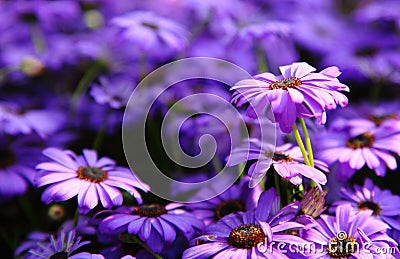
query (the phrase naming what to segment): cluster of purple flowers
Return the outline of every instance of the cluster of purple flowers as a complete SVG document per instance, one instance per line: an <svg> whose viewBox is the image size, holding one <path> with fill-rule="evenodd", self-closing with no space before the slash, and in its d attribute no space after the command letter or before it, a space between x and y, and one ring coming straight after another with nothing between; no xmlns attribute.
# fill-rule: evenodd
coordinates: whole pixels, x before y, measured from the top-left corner
<svg viewBox="0 0 400 259"><path fill-rule="evenodd" d="M0 248L5 258L116 258L172 258L400 258L400 199L398 162L400 155L400 97L396 89L400 87L400 3L396 0L319 1L315 0L219 0L156 0L142 1L120 0L94 0L60 1L39 0L35 1L4 1L0 3L0 154ZM230 85L199 78L179 82L164 91L154 102L146 122L147 148L158 167L170 178L189 182L204 181L218 175L221 168L239 168L239 175L230 187L206 199L201 198L216 191L203 189L195 192L188 187L169 186L176 196L182 194L201 201L193 203L176 202L153 195L154 186L140 179L138 171L129 167L125 158L121 135L123 121L135 124L144 107L142 101L152 100L156 91L176 75L163 75L150 87L141 92L139 99L124 116L130 97L140 82L155 69L176 60L190 57L210 57L226 60L246 70L252 77ZM222 106L213 98L199 98L177 104L180 114L166 126L168 134L179 126L179 144L184 153L195 156L201 152L203 135L213 135L217 147L213 159L199 168L189 168L171 162L159 140L164 117L179 100L200 93L207 93L225 101ZM232 80L232 71L222 66L209 66L213 73ZM216 184L221 186L235 176L228 176ZM243 138L241 121L249 133ZM276 141L267 143L269 134L276 136ZM220 114L225 123L210 115ZM238 112L226 109L230 103Z"/></svg>

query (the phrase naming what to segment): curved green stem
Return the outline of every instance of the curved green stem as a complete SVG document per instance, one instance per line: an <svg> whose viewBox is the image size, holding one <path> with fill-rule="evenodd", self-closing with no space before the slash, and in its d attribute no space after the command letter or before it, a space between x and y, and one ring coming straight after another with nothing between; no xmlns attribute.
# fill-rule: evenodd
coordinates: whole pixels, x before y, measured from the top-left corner
<svg viewBox="0 0 400 259"><path fill-rule="evenodd" d="M268 69L268 64L265 55L260 46L259 45L256 49L256 55L257 59L258 67L259 72L266 72L270 69Z"/></svg>
<svg viewBox="0 0 400 259"><path fill-rule="evenodd" d="M103 62L99 61L97 61L87 70L79 82L77 87L74 92L71 99L70 106L74 107L82 94L86 92L89 87L90 84L96 77L104 67L104 66Z"/></svg>
<svg viewBox="0 0 400 259"><path fill-rule="evenodd" d="M92 146L94 150L99 151L100 148L103 140L104 138L108 123L111 113L111 112L110 108L107 112L105 117L99 130L100 131L98 131L93 143L93 146Z"/></svg>
<svg viewBox="0 0 400 259"><path fill-rule="evenodd" d="M313 167L314 167L314 159L312 147L311 143L311 139L310 139L309 135L305 122L303 118L299 118L299 120L301 124L304 135L305 140L308 154L309 158L310 166Z"/></svg>
<svg viewBox="0 0 400 259"><path fill-rule="evenodd" d="M159 255L155 253L143 242L137 237L136 236L132 236L132 241L137 244L143 248L148 252L156 259L161 259L163 258Z"/></svg>
<svg viewBox="0 0 400 259"><path fill-rule="evenodd" d="M298 129L296 123L294 123L293 126L293 130L296 141L297 142L303 156L305 164L311 166L310 162L308 158L306 150L302 140Z"/></svg>

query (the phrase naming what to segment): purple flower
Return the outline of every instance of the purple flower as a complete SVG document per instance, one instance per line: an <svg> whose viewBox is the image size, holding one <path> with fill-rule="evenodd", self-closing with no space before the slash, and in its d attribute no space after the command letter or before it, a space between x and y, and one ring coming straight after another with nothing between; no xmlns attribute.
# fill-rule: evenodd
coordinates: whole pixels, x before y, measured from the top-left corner
<svg viewBox="0 0 400 259"><path fill-rule="evenodd" d="M288 144L276 147L274 151L272 146L261 143L258 139L248 139L246 145L233 150L232 154L227 159L227 165L230 166L251 160L258 160L250 166L248 173L252 178L253 180L257 181L262 179L270 168L271 164L274 169L281 177L289 180L293 184L298 185L302 183L302 175L314 181L318 184L326 185L327 179L324 173L317 169L304 164L303 157L299 147ZM326 172L328 171L327 165L323 162L315 159L315 166ZM249 149L246 147L250 146Z"/></svg>
<svg viewBox="0 0 400 259"><path fill-rule="evenodd" d="M136 83L132 79L121 77L114 77L110 78L103 76L99 78L99 84L92 84L90 93L97 103L101 104L105 104L109 105L112 109L120 109L126 105Z"/></svg>
<svg viewBox="0 0 400 259"><path fill-rule="evenodd" d="M9 144L5 138L0 136L0 197L2 198L22 194L28 189L28 183L32 182L36 172L34 169L35 164L43 160L39 147L33 145L32 140L29 136L23 136L16 139Z"/></svg>
<svg viewBox="0 0 400 259"><path fill-rule="evenodd" d="M73 152L69 150L64 151L56 148L48 148L43 151L44 155L54 161L41 163L36 166L39 171L35 179L37 187L40 187L51 184L42 194L42 201L47 204L53 201L57 202L67 200L77 195L78 204L80 213L85 214L98 205L99 198L104 208L109 208L121 205L123 200L122 192L117 189L120 188L125 190L135 197L140 204L142 200L140 193L136 189L147 191L149 187L137 179L129 169L122 167L117 167L114 161L107 157L98 158L95 150L83 149L83 155L78 156Z"/></svg>
<svg viewBox="0 0 400 259"><path fill-rule="evenodd" d="M90 241L85 241L81 242L80 236L75 239L75 231L71 231L67 233L63 232L62 231L58 237L52 236L49 238L49 242L45 243L38 242L36 246L40 249L32 249L28 251L37 257L29 257L32 258L59 258L82 259L104 259L103 255L96 255L85 252L80 253L73 255L72 254L81 247L90 243Z"/></svg>
<svg viewBox="0 0 400 259"><path fill-rule="evenodd" d="M316 69L306 63L302 62L280 67L281 76L276 76L270 73L265 73L254 76L254 80L242 80L230 89L235 91L233 95L232 102L240 106L248 102L252 105L247 109L249 117L253 117L264 114L270 104L274 116L274 120L269 114L269 118L279 124L281 130L286 133L290 133L297 117L306 118L315 117L320 124L324 124L326 120L326 109L335 109L338 103L343 107L347 105L348 101L346 96L337 91L349 91L348 87L340 82L337 77L341 74L337 67L329 67L318 73L313 73Z"/></svg>
<svg viewBox="0 0 400 259"><path fill-rule="evenodd" d="M161 17L149 11L136 11L116 17L111 20L111 24L121 29L121 36L132 42L141 49L145 51L156 51L162 49L164 52L167 49L174 51L181 51L187 46L188 31L180 25L172 20Z"/></svg>
<svg viewBox="0 0 400 259"><path fill-rule="evenodd" d="M214 222L229 214L234 213L241 211L246 211L251 210L255 208L258 200L261 193L261 186L257 186L254 188L249 188L248 183L249 185L250 177L243 177L237 185L233 185L227 190L221 194L211 199L206 200L202 202L194 203L188 205L189 208L192 209L195 216L203 220L206 225Z"/></svg>
<svg viewBox="0 0 400 259"><path fill-rule="evenodd" d="M2 101L0 103L0 131L4 132L4 133L13 135L37 133L40 137L45 137L55 132L61 128L64 124L66 120L64 114L59 111L55 110L28 110L24 109L19 105L15 103Z"/></svg>
<svg viewBox="0 0 400 259"><path fill-rule="evenodd" d="M192 241L193 247L188 248L183 254L183 258L189 259L198 258L269 258L289 258L271 244L283 242L286 245L291 243L298 244L303 244L308 243L296 236L286 234L282 231L295 228L302 227L302 225L294 222L284 222L275 226L272 226L265 222L257 220L253 212L250 211L245 213L243 212L228 215L215 224L209 226L206 230L206 234L197 238ZM263 251L266 245L268 248Z"/></svg>
<svg viewBox="0 0 400 259"><path fill-rule="evenodd" d="M112 213L114 214L106 218L99 224L100 231L107 233L130 235L137 235L142 240L155 252L161 252L166 242L167 243L172 243L181 232L189 241L193 237L196 232L202 231L204 226L201 220L197 219L192 215L181 208L183 204L175 203L171 203L165 206L158 204L143 205L129 208L122 207Z"/></svg>
<svg viewBox="0 0 400 259"><path fill-rule="evenodd" d="M331 130L318 134L317 139L318 157L330 165L336 162L342 163L342 168L345 168L346 170L337 171L341 177L348 179L354 174L355 170L359 170L366 164L371 169L375 171L378 176L385 176L387 167L392 170L396 169L397 165L395 157L390 153L393 152L400 155L400 145L394 143L400 143L400 132L396 129L391 129L381 126L369 131L356 130L352 128L351 132L345 131L338 132ZM352 134L357 133L357 136ZM331 125L334 127L334 123Z"/></svg>
<svg viewBox="0 0 400 259"><path fill-rule="evenodd" d="M388 249L385 251L396 251L397 243L385 234L386 231L389 227L384 223L372 217L371 218L372 211L360 211L355 215L350 205L341 205L337 207L335 216L321 215L312 228L305 228L300 230L300 236L309 241L315 243L315 249L310 250L310 258L395 258L394 255L386 254L379 254L380 249Z"/></svg>
<svg viewBox="0 0 400 259"><path fill-rule="evenodd" d="M390 226L399 230L400 230L400 221L398 220L400 216L400 197L392 194L389 190L382 190L378 187L373 184L372 180L366 178L363 187L355 185L353 190L346 188L341 188L339 195L340 199L332 204L331 211L335 211L336 207L343 204L351 204L354 209L359 211L364 210L372 210L374 216L386 223Z"/></svg>

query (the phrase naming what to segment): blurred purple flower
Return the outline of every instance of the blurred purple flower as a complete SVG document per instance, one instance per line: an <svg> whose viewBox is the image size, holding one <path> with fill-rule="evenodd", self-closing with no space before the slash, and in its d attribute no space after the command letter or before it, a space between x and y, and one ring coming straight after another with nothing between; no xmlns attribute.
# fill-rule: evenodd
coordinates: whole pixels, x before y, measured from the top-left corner
<svg viewBox="0 0 400 259"><path fill-rule="evenodd" d="M302 175L314 181L318 184L326 184L327 180L326 176L322 171L304 164L304 160L300 148L291 144L287 144L274 148L270 145L262 144L258 139L248 139L246 145L233 150L232 154L227 159L227 165L230 166L252 160L258 160L250 166L248 173L252 178L253 180L258 181L262 179L268 171L272 165L273 169L283 178L288 179L293 184L298 185L302 183ZM328 173L328 167L323 161L315 160L315 166Z"/></svg>
<svg viewBox="0 0 400 259"><path fill-rule="evenodd" d="M43 156L41 155L40 148L32 143L31 138L27 136L20 137L14 140L10 143L2 136L0 136L0 197L3 198L12 196L22 194L28 189L28 183L32 183L36 172L34 169L35 164L43 160Z"/></svg>
<svg viewBox="0 0 400 259"><path fill-rule="evenodd" d="M234 213L241 211L246 211L251 210L255 208L260 195L262 191L259 185L254 188L249 188L248 183L249 185L250 177L243 177L237 185L233 185L228 189L224 192L217 196L211 199L196 203L188 204L188 208L192 210L195 216L203 220L206 226L213 223L225 216L229 214Z"/></svg>
<svg viewBox="0 0 400 259"><path fill-rule="evenodd" d="M354 174L355 170L360 170L366 163L369 169L374 170L377 175L383 177L386 173L386 167L392 170L396 170L397 166L395 157L390 152L400 155L400 145L393 143L400 143L400 132L396 129L389 129L381 126L366 132L358 133L363 130L344 131L328 130L317 135L316 147L318 148L317 157L331 165L337 162L343 164L342 170L338 171L341 180L350 178ZM351 135L352 132L358 135Z"/></svg>
<svg viewBox="0 0 400 259"><path fill-rule="evenodd" d="M364 186L354 185L352 190L342 187L339 193L339 199L332 204L330 211L335 211L336 207L345 204L350 204L356 210L372 210L374 216L386 223L390 226L400 231L400 221L398 221L400 214L400 196L394 195L388 190L382 190L378 187L373 184L372 180L366 178L364 184Z"/></svg>
<svg viewBox="0 0 400 259"><path fill-rule="evenodd" d="M56 148L48 148L43 151L44 155L54 161L41 163L35 167L39 171L36 176L35 181L37 187L40 187L51 184L42 194L42 201L48 204L53 201L65 201L77 195L78 204L80 213L85 214L94 208L98 204L99 198L104 208L109 208L121 205L123 200L122 192L117 188L122 188L135 197L138 202L142 202L141 196L137 189L145 191L150 190L147 185L139 181L129 169L122 167L117 167L114 161L107 157L98 158L95 150L83 149L83 155L78 156L73 152L69 150L64 151Z"/></svg>
<svg viewBox="0 0 400 259"><path fill-rule="evenodd" d="M288 258L284 254L273 245L274 243L295 244L299 245L308 243L301 238L293 235L285 234L284 231L295 228L300 228L304 225L292 222L283 222L275 226L272 226L265 222L257 220L253 212L240 212L236 214L231 214L226 216L216 223L209 226L206 230L206 234L195 239L191 242L194 246L189 248L184 252L183 257L188 259L197 258L208 258L212 257L229 258ZM259 250L260 245L268 248L265 253Z"/></svg>
<svg viewBox="0 0 400 259"><path fill-rule="evenodd" d="M335 109L338 103L343 107L347 105L347 97L337 91L349 91L348 87L340 82L337 78L341 72L335 67L329 67L318 73L313 73L316 69L306 63L302 62L280 67L282 76L276 76L270 73L265 73L256 75L254 80L242 80L230 89L235 91L232 98L232 102L239 106L247 102L251 104L247 110L250 117L256 117L264 114L270 105L274 116L268 114L270 120L277 122L284 133L290 133L297 117L306 118L316 118L320 124L324 124L326 120L326 109Z"/></svg>
<svg viewBox="0 0 400 259"><path fill-rule="evenodd" d="M101 232L106 233L119 234L127 232L130 235L137 235L142 240L155 252L162 252L165 243L173 243L178 234L182 234L189 240L198 232L202 232L204 226L201 220L197 219L191 214L182 209L182 204L176 203L171 203L165 206L158 204L143 205L136 207L126 208L128 207L122 207L112 212L112 215L106 218L100 223L99 228Z"/></svg>
<svg viewBox="0 0 400 259"><path fill-rule="evenodd" d="M46 109L38 110L34 109L28 110L24 109L21 105L11 102L2 101L0 104L0 131L4 132L4 133L13 135L24 134L30 134L34 132L40 136L44 138L60 129L65 124L66 120L65 114L58 110L54 109Z"/></svg>
<svg viewBox="0 0 400 259"><path fill-rule="evenodd" d="M322 215L311 228L305 228L300 230L300 236L309 241L315 243L317 249L312 249L311 253L309 258L374 258L395 258L395 256L390 254L379 254L380 249L388 249L385 251L393 251L389 248L396 249L397 243L389 237L385 233L389 226L375 218L371 217L372 211L361 211L354 215L350 204L338 206L336 210L336 216Z"/></svg>
<svg viewBox="0 0 400 259"><path fill-rule="evenodd" d="M142 50L155 53L154 52L160 49L164 52L169 49L171 51L181 51L186 47L188 39L188 33L184 27L170 19L164 18L156 14L149 11L136 11L116 17L111 20L111 24L121 29L121 36L126 39L132 42Z"/></svg>
<svg viewBox="0 0 400 259"><path fill-rule="evenodd" d="M52 235L49 239L49 242L45 243L37 243L38 250L34 249L29 250L29 254L30 253L37 256L32 258L58 258L81 259L104 259L103 255L96 255L85 252L83 252L73 255L74 252L83 246L89 244L90 241L81 241L81 237L75 238L75 231L71 231L66 233L62 231L58 237Z"/></svg>
<svg viewBox="0 0 400 259"><path fill-rule="evenodd" d="M91 87L90 93L97 103L101 104L105 104L109 105L112 109L120 109L126 105L136 83L132 79L121 77L116 77L108 78L110 77L101 76L99 79L99 84L94 83Z"/></svg>

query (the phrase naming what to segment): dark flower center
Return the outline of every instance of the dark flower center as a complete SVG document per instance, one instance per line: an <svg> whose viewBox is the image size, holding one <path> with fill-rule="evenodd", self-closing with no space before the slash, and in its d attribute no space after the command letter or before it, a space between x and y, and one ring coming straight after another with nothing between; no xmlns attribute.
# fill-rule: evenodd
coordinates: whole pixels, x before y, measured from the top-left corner
<svg viewBox="0 0 400 259"><path fill-rule="evenodd" d="M19 15L20 20L24 21L22 22L32 23L37 22L38 19L36 14L35 13L30 11L25 11L27 12L21 12Z"/></svg>
<svg viewBox="0 0 400 259"><path fill-rule="evenodd" d="M390 115L378 116L368 116L368 119L373 122L378 126L384 121L388 119L393 119L398 120L400 119L398 115L396 114L388 114Z"/></svg>
<svg viewBox="0 0 400 259"><path fill-rule="evenodd" d="M274 161L287 162L293 162L294 160L293 158L280 152L267 152L269 151L265 152L265 156L274 160Z"/></svg>
<svg viewBox="0 0 400 259"><path fill-rule="evenodd" d="M373 56L378 52L377 48L371 46L367 46L369 47L366 47L359 49L355 52L355 55L359 57L369 57Z"/></svg>
<svg viewBox="0 0 400 259"><path fill-rule="evenodd" d="M164 206L157 204L153 204L149 205L143 205L135 208L132 213L134 215L139 215L143 217L158 217L163 214L166 214L167 212L167 211Z"/></svg>
<svg viewBox="0 0 400 259"><path fill-rule="evenodd" d="M14 164L16 160L14 154L9 150L0 150L0 168L6 168Z"/></svg>
<svg viewBox="0 0 400 259"><path fill-rule="evenodd" d="M257 244L266 242L265 241L265 234L260 226L258 226L250 224L245 224L233 229L230 234L227 241L228 241L229 245L236 248L247 249L251 249L258 246L257 245Z"/></svg>
<svg viewBox="0 0 400 259"><path fill-rule="evenodd" d="M63 252L58 252L49 257L49 259L67 259L68 257L68 256L67 252L61 251Z"/></svg>
<svg viewBox="0 0 400 259"><path fill-rule="evenodd" d="M358 209L361 210L366 210L368 209L373 211L373 215L376 216L378 216L380 213L381 209L379 205L373 201L363 201L359 203L358 204Z"/></svg>
<svg viewBox="0 0 400 259"><path fill-rule="evenodd" d="M223 202L219 204L215 210L215 218L218 220L225 216L229 214L234 213L241 211L244 211L244 205L241 201L237 200L226 200L228 201L223 201Z"/></svg>
<svg viewBox="0 0 400 259"><path fill-rule="evenodd" d="M355 137L348 139L346 145L351 148L356 149L367 147L371 147L374 141L374 138L372 134L368 132L366 132L364 133L359 135Z"/></svg>
<svg viewBox="0 0 400 259"><path fill-rule="evenodd" d="M108 177L108 173L99 168L91 167L87 167L89 166L85 167L79 167L78 172L77 170L78 176L78 178L81 179L91 182L96 183L105 181Z"/></svg>
<svg viewBox="0 0 400 259"><path fill-rule="evenodd" d="M142 22L141 24L146 27L148 27L155 30L159 28L157 25L147 22Z"/></svg>
<svg viewBox="0 0 400 259"><path fill-rule="evenodd" d="M272 90L278 89L282 89L286 90L289 88L296 88L296 87L301 85L302 83L303 82L299 79L295 77L289 77L291 78L286 78L282 80L279 80L275 82L270 85L270 89L274 89Z"/></svg>
<svg viewBox="0 0 400 259"><path fill-rule="evenodd" d="M348 237L346 236L342 238L335 237L330 240L328 245L327 250L328 255L332 258L350 258L354 252L355 252L359 249L359 245L355 238L353 237Z"/></svg>

